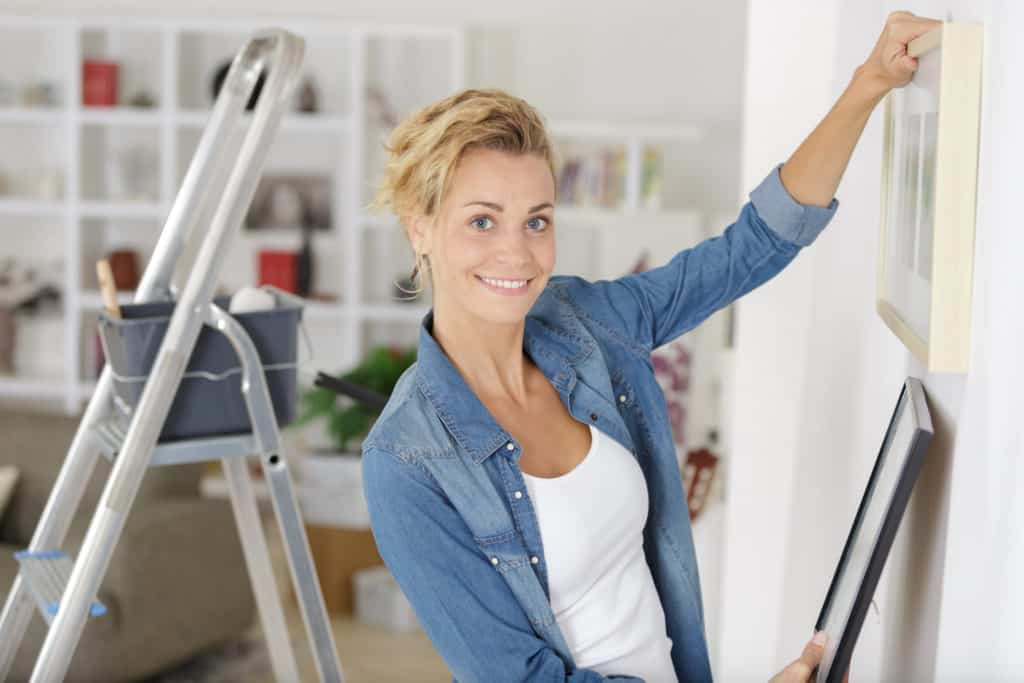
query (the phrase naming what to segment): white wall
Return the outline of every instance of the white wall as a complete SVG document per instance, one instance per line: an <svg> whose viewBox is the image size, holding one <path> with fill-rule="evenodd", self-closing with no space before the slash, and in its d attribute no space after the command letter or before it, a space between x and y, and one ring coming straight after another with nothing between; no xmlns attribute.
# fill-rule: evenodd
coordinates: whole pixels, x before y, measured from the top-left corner
<svg viewBox="0 0 1024 683"><path fill-rule="evenodd" d="M950 497L942 597L942 617L937 636L937 678L953 681L969 678L1007 681L1024 679L1024 594L1019 577L1024 576L1024 503L1020 494L1024 487L1024 470L1019 465L1024 452L1024 430L1021 425L1020 387L1024 385L1024 363L1021 359L1024 325L1019 296L1024 289L1024 237L1017 217L1020 188L1019 160L1024 151L1024 140L1019 127L1024 114L1024 95L1019 87L1019 69L1024 60L1024 47L1018 39L1024 23L1024 7L1013 0L992 0L971 13L966 2L953 10L986 23L985 75L984 88L974 307L972 370L962 391L954 447L949 449L950 466L947 475Z"/></svg>
<svg viewBox="0 0 1024 683"><path fill-rule="evenodd" d="M814 272L810 253L803 253L778 276L737 303L734 380L728 455L726 531L723 565L716 673L722 681L765 680L774 670L782 612L785 542L791 508L781 503L792 498L795 457L799 442L802 405L797 401L808 372L807 356L812 352L809 303ZM832 99L831 76L835 44L836 2L810 4L796 0L753 1L749 5L741 175L743 199L778 162L783 162L826 112Z"/></svg>
<svg viewBox="0 0 1024 683"><path fill-rule="evenodd" d="M836 0L828 39L821 37L827 18L809 16L794 3L751 1L750 64L770 66L748 76L743 181L750 184L765 159L786 158L801 140L778 134L780 123L763 118L763 108L773 104L787 134L793 125L809 132L845 86L853 70L869 54L888 12L905 9L924 15L987 24L970 372L967 375L928 375L874 313L882 111L880 106L866 129L837 194L841 207L833 225L778 279L739 304L720 674L724 680L763 680L800 653L817 616L903 378L908 374L923 378L937 432L875 598L880 613L869 615L852 663L854 680L1019 680L1024 677L1022 590L1014 578L1024 575L1024 542L1019 531L1024 511L1017 495L1024 478L1016 463L1021 454L1020 422L1013 419L1013 388L1020 385L1024 316L1013 306L1024 284L1024 240L1010 203L1020 189L1015 161L1024 151L1015 123L1024 105L1013 83L1009 64L1020 63L1023 49L1009 38L1024 24L1021 8L1010 1L893 3ZM799 80L814 96L792 98ZM801 40L776 40L788 26ZM807 42L832 42L825 51L808 49Z"/></svg>

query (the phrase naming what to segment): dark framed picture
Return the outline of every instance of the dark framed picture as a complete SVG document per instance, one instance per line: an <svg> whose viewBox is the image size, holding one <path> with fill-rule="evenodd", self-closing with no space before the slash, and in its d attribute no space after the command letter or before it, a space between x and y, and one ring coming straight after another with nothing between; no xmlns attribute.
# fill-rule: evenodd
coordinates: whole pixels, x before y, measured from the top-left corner
<svg viewBox="0 0 1024 683"><path fill-rule="evenodd" d="M816 631L825 630L828 635L825 653L817 671L816 683L839 683L848 669L854 648L908 501L933 434L932 423L923 386L917 378L909 377L904 383L878 455L815 627Z"/></svg>
<svg viewBox="0 0 1024 683"><path fill-rule="evenodd" d="M252 230L269 229L295 229L330 230L332 225L332 178L328 175L271 174L261 176L245 221L245 227Z"/></svg>

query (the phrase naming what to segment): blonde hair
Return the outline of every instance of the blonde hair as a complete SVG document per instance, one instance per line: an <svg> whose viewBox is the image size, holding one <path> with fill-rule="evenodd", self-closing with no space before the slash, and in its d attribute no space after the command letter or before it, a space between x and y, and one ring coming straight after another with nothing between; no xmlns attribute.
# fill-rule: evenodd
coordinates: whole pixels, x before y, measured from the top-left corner
<svg viewBox="0 0 1024 683"><path fill-rule="evenodd" d="M466 89L427 106L412 114L393 130L385 147L388 159L374 199L368 208L378 210L390 207L404 225L415 215L436 216L447 193L457 165L468 150L482 148L517 154L534 154L544 158L555 178L555 154L541 115L528 103L499 89ZM412 277L429 269L429 259L414 250L415 265Z"/></svg>

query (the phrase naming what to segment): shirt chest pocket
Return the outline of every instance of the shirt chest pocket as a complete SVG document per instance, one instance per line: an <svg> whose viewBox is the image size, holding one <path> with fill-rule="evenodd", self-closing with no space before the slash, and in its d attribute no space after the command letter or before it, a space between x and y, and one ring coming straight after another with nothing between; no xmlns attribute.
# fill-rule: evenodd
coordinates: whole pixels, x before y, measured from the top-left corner
<svg viewBox="0 0 1024 683"><path fill-rule="evenodd" d="M474 540L486 559L494 569L504 574L514 569L531 564L531 559L518 532L513 529L484 537L474 535Z"/></svg>
<svg viewBox="0 0 1024 683"><path fill-rule="evenodd" d="M474 536L475 541L494 571L498 571L510 588L529 619L537 635L546 639L552 639L557 644L564 643L557 631L556 621L547 596L536 574L530 566L538 562L538 558L529 555L518 533L514 529L508 531L483 537Z"/></svg>

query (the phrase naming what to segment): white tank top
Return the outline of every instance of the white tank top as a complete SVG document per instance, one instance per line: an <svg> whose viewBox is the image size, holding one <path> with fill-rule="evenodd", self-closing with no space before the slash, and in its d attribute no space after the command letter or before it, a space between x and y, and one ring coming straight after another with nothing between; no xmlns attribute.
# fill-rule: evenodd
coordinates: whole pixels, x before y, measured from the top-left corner
<svg viewBox="0 0 1024 683"><path fill-rule="evenodd" d="M628 675L642 678L648 683L678 683L670 655L672 642L667 636L665 615L644 553L642 532L648 516L649 502L645 478L634 457L616 441L590 424L591 446L584 460L568 473L556 478L540 478L523 473L538 519L547 566L551 606L578 668L592 669L604 675Z"/></svg>

